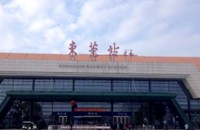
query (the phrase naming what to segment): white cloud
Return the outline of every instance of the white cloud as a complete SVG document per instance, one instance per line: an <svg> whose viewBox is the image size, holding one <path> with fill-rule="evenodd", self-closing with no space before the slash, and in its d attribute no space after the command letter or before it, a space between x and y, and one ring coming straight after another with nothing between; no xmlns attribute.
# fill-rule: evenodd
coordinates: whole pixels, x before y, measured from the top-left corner
<svg viewBox="0 0 200 130"><path fill-rule="evenodd" d="M48 19L41 19L34 21L33 21L28 30L31 32L33 31L34 32L42 31L47 28L51 27L56 24L55 23L52 19L46 18Z"/></svg>
<svg viewBox="0 0 200 130"><path fill-rule="evenodd" d="M120 48L119 52L122 54L125 49L132 49L139 55L147 55L200 56L200 44L198 44L200 35L200 15L197 13L200 12L200 1L196 0L150 0L152 1L142 0L135 1L131 0L116 0L112 1L104 0L61 0L57 1L49 0L11 0L0 3L0 31L1 51L43 53L67 53L68 51L69 44L73 39L77 44L77 53L88 53L90 42L96 41L99 45L98 53L108 54L107 49L114 41Z"/></svg>
<svg viewBox="0 0 200 130"><path fill-rule="evenodd" d="M3 41L0 42L5 43L7 44L1 44L1 51L4 51L10 49L15 49L15 45L14 45L16 40L15 37L10 34L6 35L4 35L4 37Z"/></svg>
<svg viewBox="0 0 200 130"><path fill-rule="evenodd" d="M49 28L49 29L45 31L44 36L46 40L44 41L48 42L45 44L52 44L56 45L57 44L53 42L55 42L59 43L64 41L65 39L65 35L61 28L57 27L53 27L55 28Z"/></svg>
<svg viewBox="0 0 200 130"><path fill-rule="evenodd" d="M36 14L40 14L47 6L44 6L49 2L46 0L41 0L38 2L37 2L34 0L12 0L11 2L4 6L8 9L14 13L14 11L18 11L16 13L19 11L23 12L23 15L27 17L32 17L36 15Z"/></svg>

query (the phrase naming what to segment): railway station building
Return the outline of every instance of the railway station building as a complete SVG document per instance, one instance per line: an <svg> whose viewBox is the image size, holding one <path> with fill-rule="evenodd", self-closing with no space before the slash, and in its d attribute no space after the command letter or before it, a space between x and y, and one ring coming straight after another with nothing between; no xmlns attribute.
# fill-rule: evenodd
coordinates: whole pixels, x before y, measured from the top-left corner
<svg viewBox="0 0 200 130"><path fill-rule="evenodd" d="M46 125L55 124L68 124L73 116L73 125L108 125L114 128L118 123L124 127L128 126L136 128L145 125L150 127L163 128L163 125L167 124L169 128L183 128L186 123L191 130L200 127L200 57L167 57L145 56L129 56L119 55L114 57L107 55L100 55L93 60L89 54L83 54L77 55L73 58L68 55L60 54L38 54L16 53L0 53L0 128L15 128L20 127L20 123L24 120L30 120L36 122L43 121Z"/></svg>

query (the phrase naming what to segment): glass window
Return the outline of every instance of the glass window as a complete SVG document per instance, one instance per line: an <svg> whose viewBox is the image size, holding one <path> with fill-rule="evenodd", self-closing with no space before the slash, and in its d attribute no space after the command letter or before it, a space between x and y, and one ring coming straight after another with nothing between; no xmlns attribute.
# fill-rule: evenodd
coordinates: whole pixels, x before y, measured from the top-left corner
<svg viewBox="0 0 200 130"><path fill-rule="evenodd" d="M54 85L54 91L72 91L73 81L73 80L60 79L56 79Z"/></svg>
<svg viewBox="0 0 200 130"><path fill-rule="evenodd" d="M144 81L140 80L142 81L138 80L133 80L132 83L132 91L137 92L149 92L149 85L148 81Z"/></svg>
<svg viewBox="0 0 200 130"><path fill-rule="evenodd" d="M159 81L151 81L151 91L154 92L164 92L177 94L176 99L179 104L180 105L182 109L186 109L188 108L187 97L183 90L178 81L161 81L157 80Z"/></svg>
<svg viewBox="0 0 200 130"><path fill-rule="evenodd" d="M13 90L13 79L1 79L0 86L0 104L2 102L6 95L6 92L9 91Z"/></svg>
<svg viewBox="0 0 200 130"><path fill-rule="evenodd" d="M111 91L111 84L110 80L75 80L75 91L98 91L96 92L101 91Z"/></svg>
<svg viewBox="0 0 200 130"><path fill-rule="evenodd" d="M129 92L132 91L131 85L131 81L125 80L113 80L113 91L125 92Z"/></svg>
<svg viewBox="0 0 200 130"><path fill-rule="evenodd" d="M35 86L34 90L37 91L53 91L53 83L54 85L53 79L36 79L35 82Z"/></svg>
<svg viewBox="0 0 200 130"><path fill-rule="evenodd" d="M113 106L113 111L116 112L132 112L133 109L134 111L132 103L128 102L120 102L118 103L114 103ZM135 105L135 109L138 109L136 107Z"/></svg>
<svg viewBox="0 0 200 130"><path fill-rule="evenodd" d="M167 81L151 81L151 91L154 92L169 92L169 82Z"/></svg>
<svg viewBox="0 0 200 130"><path fill-rule="evenodd" d="M198 109L199 111L200 107L200 100L192 100L190 101L191 107L191 109L196 109L197 110Z"/></svg>
<svg viewBox="0 0 200 130"><path fill-rule="evenodd" d="M67 102L53 102L53 112L67 112L71 111L71 105Z"/></svg>
<svg viewBox="0 0 200 130"><path fill-rule="evenodd" d="M42 102L42 106L41 104L43 115L51 115L52 113L52 102Z"/></svg>
<svg viewBox="0 0 200 130"><path fill-rule="evenodd" d="M27 91L28 91L32 90L32 86L33 80L29 79L14 79L13 82L13 90L17 90L24 91L22 90Z"/></svg>

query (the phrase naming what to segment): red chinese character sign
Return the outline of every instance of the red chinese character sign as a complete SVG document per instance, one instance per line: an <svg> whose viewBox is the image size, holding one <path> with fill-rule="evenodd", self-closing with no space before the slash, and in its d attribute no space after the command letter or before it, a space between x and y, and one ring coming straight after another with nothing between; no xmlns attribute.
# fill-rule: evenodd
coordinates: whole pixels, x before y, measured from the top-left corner
<svg viewBox="0 0 200 130"><path fill-rule="evenodd" d="M75 51L76 47L77 47L75 42L73 40L69 45L71 46L69 47L70 53L69 54L71 58L76 56L77 54Z"/></svg>
<svg viewBox="0 0 200 130"><path fill-rule="evenodd" d="M125 60L128 61L132 61L132 57L137 55L133 54L133 51L128 49L127 48L124 52Z"/></svg>
<svg viewBox="0 0 200 130"><path fill-rule="evenodd" d="M125 50L124 52L124 56L129 56L127 55L132 56L134 55L132 51L133 50Z"/></svg>
<svg viewBox="0 0 200 130"><path fill-rule="evenodd" d="M108 51L109 51L109 55L112 56L117 56L118 52L117 50L120 48L117 46L116 45L114 42L112 47L110 44Z"/></svg>
<svg viewBox="0 0 200 130"><path fill-rule="evenodd" d="M110 45L108 50L109 52L110 57L111 61L114 61L114 57L117 56L118 52L117 49L118 51L119 47L115 45L117 44L113 43L113 46Z"/></svg>
<svg viewBox="0 0 200 130"><path fill-rule="evenodd" d="M91 60L94 60L92 59L96 60L97 55L98 57L97 53L98 47L97 49L98 45L95 40L93 44L92 41L89 47L90 47L89 53L90 52L91 53L90 56L91 56Z"/></svg>
<svg viewBox="0 0 200 130"><path fill-rule="evenodd" d="M89 47L90 57L92 61L96 61L96 57L98 56L97 52L98 48L98 43L97 45L96 41L92 42L91 42ZM110 61L115 61L115 57L118 55L118 51L120 47L116 45L115 41L112 46L111 44L108 49L109 54L110 58ZM75 50L77 47L76 43L73 41L69 44L69 48L68 48L70 51L68 55L69 55L70 59L71 60L75 60L76 58L77 53L76 52ZM124 56L127 57L124 59L132 60L132 56L138 56L134 54L133 54L132 50L128 49L127 48L124 52Z"/></svg>
<svg viewBox="0 0 200 130"><path fill-rule="evenodd" d="M132 56L133 56L133 54L132 50L130 50L129 55Z"/></svg>

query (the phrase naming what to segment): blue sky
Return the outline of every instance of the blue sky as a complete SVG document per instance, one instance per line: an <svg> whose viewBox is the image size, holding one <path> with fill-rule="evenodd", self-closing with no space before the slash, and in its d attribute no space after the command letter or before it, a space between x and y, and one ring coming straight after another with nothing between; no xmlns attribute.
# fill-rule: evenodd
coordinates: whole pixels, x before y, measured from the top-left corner
<svg viewBox="0 0 200 130"><path fill-rule="evenodd" d="M89 54L89 47L90 43L96 41L98 45L98 54L108 54L108 47L115 42L120 47L119 54L123 54L126 49L132 49L134 54L145 56L190 56L195 57L200 55L200 0L0 0L0 52L12 52L35 53L54 53L69 54L69 44L72 40L76 42L77 46L76 52L79 54Z"/></svg>

